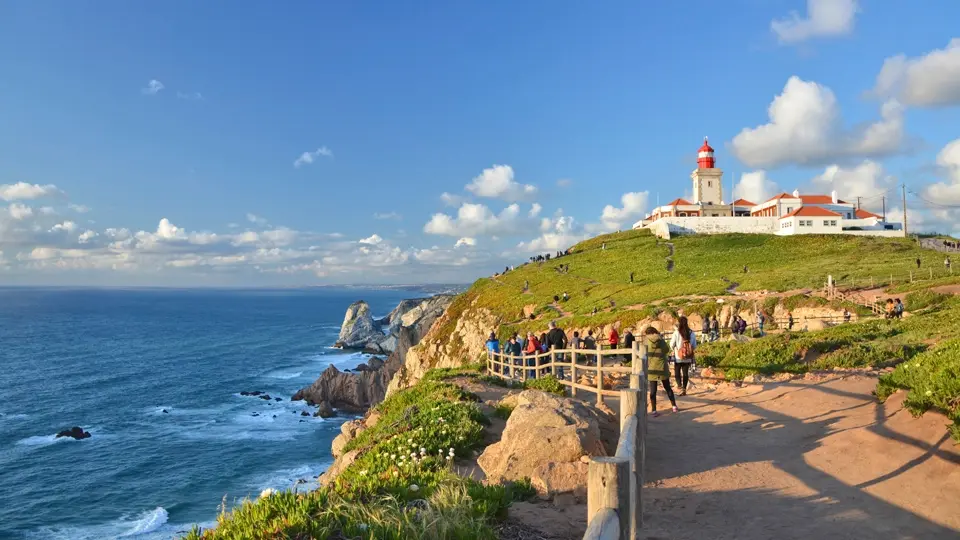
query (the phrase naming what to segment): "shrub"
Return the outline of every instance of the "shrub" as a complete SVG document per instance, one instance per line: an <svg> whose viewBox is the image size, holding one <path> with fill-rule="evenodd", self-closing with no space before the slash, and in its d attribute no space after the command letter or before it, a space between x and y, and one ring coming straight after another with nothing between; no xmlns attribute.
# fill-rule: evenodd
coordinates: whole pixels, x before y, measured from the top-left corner
<svg viewBox="0 0 960 540"><path fill-rule="evenodd" d="M532 379L525 382L524 387L527 389L539 390L544 392L551 393L561 396L565 396L565 388L553 375L549 375L535 379Z"/></svg>
<svg viewBox="0 0 960 540"><path fill-rule="evenodd" d="M907 294L904 300L905 308L910 311L917 311L932 306L937 306L942 304L951 297L950 295L942 294L929 290L922 290L911 292Z"/></svg>

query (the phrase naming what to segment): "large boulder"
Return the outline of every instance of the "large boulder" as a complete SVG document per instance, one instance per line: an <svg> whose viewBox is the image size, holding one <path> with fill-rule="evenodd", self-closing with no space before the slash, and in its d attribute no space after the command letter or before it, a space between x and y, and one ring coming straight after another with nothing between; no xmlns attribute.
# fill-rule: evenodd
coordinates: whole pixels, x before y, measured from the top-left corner
<svg viewBox="0 0 960 540"><path fill-rule="evenodd" d="M57 433L56 438L67 437L75 439L80 440L91 437L91 433L84 431L80 426L75 426L69 429L63 430Z"/></svg>
<svg viewBox="0 0 960 540"><path fill-rule="evenodd" d="M537 479L535 485L543 496L562 491L575 491L586 482L586 470L581 461L582 456L605 455L600 426L601 420L599 414L582 402L528 389L517 396L517 404L507 421L500 441L487 447L477 460L490 482L513 481L525 478Z"/></svg>

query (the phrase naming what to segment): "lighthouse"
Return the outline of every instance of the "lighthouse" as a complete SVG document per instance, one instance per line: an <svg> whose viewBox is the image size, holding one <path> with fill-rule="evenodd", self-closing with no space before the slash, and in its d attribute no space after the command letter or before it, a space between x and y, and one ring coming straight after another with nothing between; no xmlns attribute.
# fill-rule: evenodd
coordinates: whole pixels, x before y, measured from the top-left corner
<svg viewBox="0 0 960 540"><path fill-rule="evenodd" d="M698 150L697 161L697 168L692 172L694 204L709 205L723 205L722 188L722 170L716 167L714 149L710 146L705 136L703 144Z"/></svg>

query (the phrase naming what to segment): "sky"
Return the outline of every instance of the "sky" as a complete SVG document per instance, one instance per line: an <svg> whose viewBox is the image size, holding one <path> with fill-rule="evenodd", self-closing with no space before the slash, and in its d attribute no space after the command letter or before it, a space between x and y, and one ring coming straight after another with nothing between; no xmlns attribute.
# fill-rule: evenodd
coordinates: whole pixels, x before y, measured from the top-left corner
<svg viewBox="0 0 960 540"><path fill-rule="evenodd" d="M907 186L907 219L912 231L960 232L960 2L900 2L892 0L748 0L668 2L542 0L470 2L331 2L11 0L0 3L0 285L195 286L302 286L332 284L466 283L540 253L555 252L596 234L628 228L656 205L690 194L697 149L708 135L728 194L759 202L780 192L837 193L898 221L904 215L900 186Z"/></svg>

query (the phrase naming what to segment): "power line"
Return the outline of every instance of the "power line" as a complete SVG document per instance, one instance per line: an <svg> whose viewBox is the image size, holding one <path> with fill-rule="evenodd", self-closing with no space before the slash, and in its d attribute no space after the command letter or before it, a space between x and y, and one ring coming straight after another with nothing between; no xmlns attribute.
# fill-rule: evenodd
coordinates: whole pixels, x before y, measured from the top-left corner
<svg viewBox="0 0 960 540"><path fill-rule="evenodd" d="M925 198L916 192L912 190L908 190L910 194L927 204L934 207L948 209L960 209L960 205L947 205L931 201Z"/></svg>

